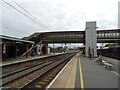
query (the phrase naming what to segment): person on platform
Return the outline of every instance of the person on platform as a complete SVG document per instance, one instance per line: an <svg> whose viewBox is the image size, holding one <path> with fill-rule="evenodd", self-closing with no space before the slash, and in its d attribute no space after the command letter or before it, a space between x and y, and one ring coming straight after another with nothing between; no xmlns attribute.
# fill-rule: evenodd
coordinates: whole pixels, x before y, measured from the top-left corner
<svg viewBox="0 0 120 90"><path fill-rule="evenodd" d="M35 53L33 49L31 52L31 57L34 57Z"/></svg>

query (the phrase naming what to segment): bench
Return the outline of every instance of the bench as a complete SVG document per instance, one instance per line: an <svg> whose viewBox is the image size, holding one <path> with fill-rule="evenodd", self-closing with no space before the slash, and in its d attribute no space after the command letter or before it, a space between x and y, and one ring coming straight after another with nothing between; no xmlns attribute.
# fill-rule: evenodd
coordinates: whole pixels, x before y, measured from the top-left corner
<svg viewBox="0 0 120 90"><path fill-rule="evenodd" d="M99 62L97 63L102 64L102 59L96 58L96 62Z"/></svg>
<svg viewBox="0 0 120 90"><path fill-rule="evenodd" d="M109 68L107 69L111 70L113 66L113 64L104 60L97 58L96 57L96 62L98 62L100 64L105 66L105 68Z"/></svg>
<svg viewBox="0 0 120 90"><path fill-rule="evenodd" d="M98 58L97 58L95 59L97 63L100 59Z"/></svg>
<svg viewBox="0 0 120 90"><path fill-rule="evenodd" d="M108 62L105 62L107 61L102 60L102 65L103 65Z"/></svg>
<svg viewBox="0 0 120 90"><path fill-rule="evenodd" d="M111 69L113 66L113 64L106 62L104 62L104 66L110 70L111 70Z"/></svg>

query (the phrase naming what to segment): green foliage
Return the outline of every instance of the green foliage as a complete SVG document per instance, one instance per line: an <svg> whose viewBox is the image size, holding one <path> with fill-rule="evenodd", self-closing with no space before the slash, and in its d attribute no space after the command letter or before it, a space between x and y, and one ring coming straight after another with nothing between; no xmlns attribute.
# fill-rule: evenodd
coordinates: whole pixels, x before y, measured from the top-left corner
<svg viewBox="0 0 120 90"><path fill-rule="evenodd" d="M105 47L109 47L120 46L118 44L106 44Z"/></svg>
<svg viewBox="0 0 120 90"><path fill-rule="evenodd" d="M64 48L62 47L51 48L51 52L65 52L69 49L68 48L66 45Z"/></svg>

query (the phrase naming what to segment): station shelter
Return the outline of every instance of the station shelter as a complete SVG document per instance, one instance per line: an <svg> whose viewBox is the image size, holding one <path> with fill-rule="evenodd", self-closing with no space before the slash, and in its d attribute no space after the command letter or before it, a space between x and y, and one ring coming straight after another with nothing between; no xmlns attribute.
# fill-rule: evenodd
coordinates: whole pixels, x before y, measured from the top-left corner
<svg viewBox="0 0 120 90"><path fill-rule="evenodd" d="M7 36L1 35L0 34L0 38L1 42L0 40L1 44L0 42L2 49L1 47L2 51L2 60L5 60L7 58L15 58L20 56L28 49L34 44L34 42L25 40L20 40L22 39Z"/></svg>

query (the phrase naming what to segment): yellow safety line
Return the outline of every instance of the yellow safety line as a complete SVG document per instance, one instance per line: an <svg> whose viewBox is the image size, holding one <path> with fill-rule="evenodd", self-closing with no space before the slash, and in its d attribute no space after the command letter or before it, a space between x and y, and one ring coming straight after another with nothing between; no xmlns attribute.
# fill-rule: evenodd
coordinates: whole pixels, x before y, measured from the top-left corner
<svg viewBox="0 0 120 90"><path fill-rule="evenodd" d="M84 90L84 84L83 77L81 64L79 59L79 61L80 73L80 78L81 90Z"/></svg>
<svg viewBox="0 0 120 90"><path fill-rule="evenodd" d="M111 61L115 61L120 62L120 60L111 58L109 57L102 56L102 57L110 60Z"/></svg>

